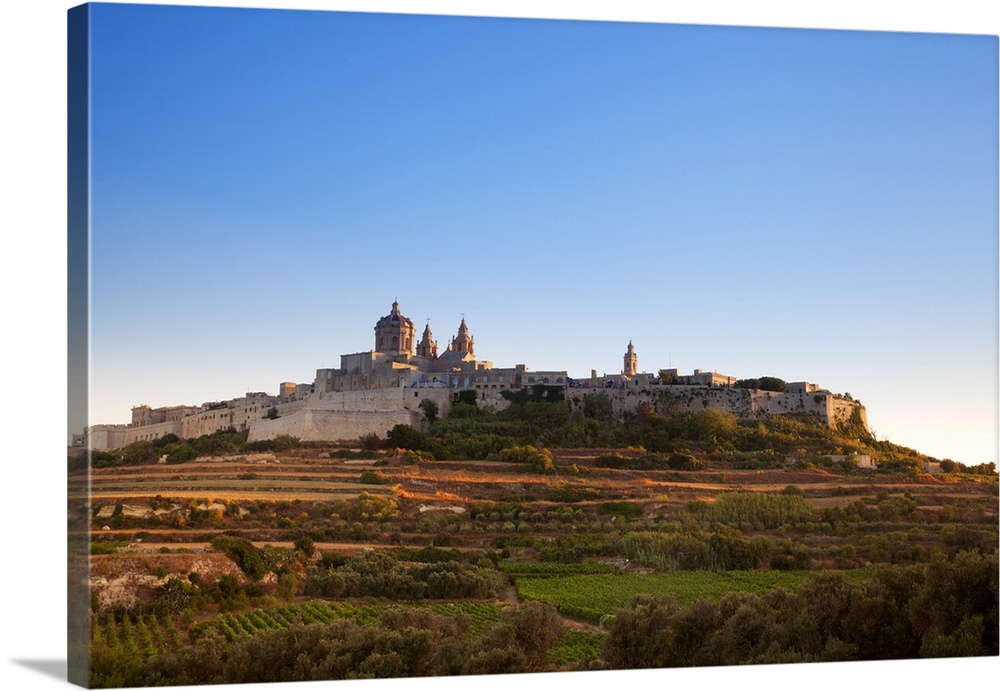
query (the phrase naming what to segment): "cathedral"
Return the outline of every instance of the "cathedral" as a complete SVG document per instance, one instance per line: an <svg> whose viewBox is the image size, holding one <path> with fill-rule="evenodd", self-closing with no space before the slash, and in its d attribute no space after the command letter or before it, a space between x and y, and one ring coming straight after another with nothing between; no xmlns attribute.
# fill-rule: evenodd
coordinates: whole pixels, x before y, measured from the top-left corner
<svg viewBox="0 0 1000 691"><path fill-rule="evenodd" d="M523 364L508 368L494 368L492 362L476 359L475 342L463 317L457 331L442 354L428 324L424 328L420 341L416 342L416 329L412 321L402 313L398 301L394 301L388 314L377 320L374 329L374 347L371 351L341 355L340 368L317 369L313 390L320 393L401 388L430 388L453 389L457 398L458 390L469 389L477 390L479 399L494 400L500 397L499 391L537 384L568 386L567 372L529 372Z"/></svg>

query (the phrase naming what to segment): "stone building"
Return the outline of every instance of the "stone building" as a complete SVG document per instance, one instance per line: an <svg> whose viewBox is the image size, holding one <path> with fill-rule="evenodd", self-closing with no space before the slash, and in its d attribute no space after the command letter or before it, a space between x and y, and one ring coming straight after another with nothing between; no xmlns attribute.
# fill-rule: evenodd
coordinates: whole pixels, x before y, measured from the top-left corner
<svg viewBox="0 0 1000 691"><path fill-rule="evenodd" d="M450 390L454 401L461 390L477 390L480 399L496 403L502 400L499 392L537 383L566 387L569 378L565 371L528 374L527 366L520 365L510 368L495 368L492 362L478 359L475 354L475 341L463 316L457 331L443 353L439 354L438 343L434 339L428 322L418 343L414 343L415 329L411 320L402 314L398 301L394 301L389 314L379 319L375 324L374 350L341 355L340 368L317 369L313 390L322 394L339 392L405 388L436 388Z"/></svg>
<svg viewBox="0 0 1000 691"><path fill-rule="evenodd" d="M639 371L637 353L631 339L624 354L622 373L598 377L594 369L589 379L571 379L565 370L530 371L523 363L501 369L475 355L475 341L463 314L456 333L441 353L428 322L418 343L414 324L394 300L388 314L376 320L372 350L340 355L340 367L317 369L312 383L281 382L275 397L264 392L249 392L240 397L193 406L150 407L143 404L132 409L132 423L124 426L94 425L84 437L93 450L116 448L137 441L156 439L171 434L188 439L230 428L246 430L250 440L267 439L286 434L305 440L352 440L371 433L383 435L396 424L426 425L422 404L425 399L435 403L443 416L463 392L474 391L478 405L500 409L509 404L502 392L538 386L545 392L561 388L576 413L581 412L584 398L599 392L609 395L615 410L626 411L641 405L666 406L675 411L696 411L708 407L724 409L745 417L801 413L815 413L832 426L844 423L857 409L865 425L864 408L852 400L831 393L808 382L795 382L783 393L738 389L734 377L698 370L683 376L675 368L652 374Z"/></svg>

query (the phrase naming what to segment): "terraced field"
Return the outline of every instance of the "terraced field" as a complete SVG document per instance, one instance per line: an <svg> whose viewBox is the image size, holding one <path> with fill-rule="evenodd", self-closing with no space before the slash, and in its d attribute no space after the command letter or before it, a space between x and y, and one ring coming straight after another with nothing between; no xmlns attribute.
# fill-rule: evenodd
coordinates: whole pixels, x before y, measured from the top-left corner
<svg viewBox="0 0 1000 691"><path fill-rule="evenodd" d="M994 551L997 538L997 478L935 475L834 474L823 469L735 471L722 464L698 471L606 469L595 466L601 450L556 450L554 473L540 474L522 464L485 461L416 461L392 452L369 459L337 459L333 448L197 459L181 464L154 463L70 473L70 540L90 539L94 650L108 660L129 659L136 668L183 649L211 629L230 644L270 632L346 617L360 623L375 621L396 604L428 606L443 616L469 615L480 633L506 609L524 602L550 603L561 615L565 631L549 657L550 668L573 669L595 664L610 621L637 594L670 594L684 607L700 597L718 599L733 591L759 593L776 586L792 591L818 571L838 569L862 583L877 567L925 563L935 551L951 556L962 550ZM393 576L412 593L396 600L358 590L358 582L387 582L360 569L349 573L344 565L371 553L392 555ZM420 591L478 587L483 594L435 601ZM750 496L764 513L726 514L726 510ZM243 559L251 552L261 558L262 577L249 576ZM750 566L724 567L735 558Z"/></svg>

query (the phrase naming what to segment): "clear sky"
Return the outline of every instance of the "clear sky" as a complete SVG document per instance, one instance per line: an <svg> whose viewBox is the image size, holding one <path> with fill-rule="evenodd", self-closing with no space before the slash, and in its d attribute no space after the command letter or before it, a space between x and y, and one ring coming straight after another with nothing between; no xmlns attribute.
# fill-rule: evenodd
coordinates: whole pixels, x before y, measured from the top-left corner
<svg viewBox="0 0 1000 691"><path fill-rule="evenodd" d="M396 298L421 330L427 318L442 349L465 314L480 357L505 366L568 370L571 376L619 372L627 342L634 342L641 371L710 369L740 378L767 375L810 381L862 400L876 435L936 456L972 463L997 460L997 84L997 36L721 27L681 25L97 4L92 23L92 422L127 422L133 405L198 404L311 380L317 367L339 366L339 354L372 349L374 324Z"/></svg>

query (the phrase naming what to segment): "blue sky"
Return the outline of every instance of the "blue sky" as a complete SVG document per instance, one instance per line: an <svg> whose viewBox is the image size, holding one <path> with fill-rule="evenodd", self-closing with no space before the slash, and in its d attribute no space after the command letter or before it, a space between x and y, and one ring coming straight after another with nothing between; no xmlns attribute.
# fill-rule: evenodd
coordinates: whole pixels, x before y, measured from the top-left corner
<svg viewBox="0 0 1000 691"><path fill-rule="evenodd" d="M421 328L426 318L443 347L465 313L479 355L498 365L567 370L574 376L620 371L625 345L633 339L642 369L714 370L741 378L765 375L809 381L862 399L877 435L928 453L970 462L997 461L997 38L988 36L110 5L97 4L92 25L93 160L92 417L95 422L127 422L131 405L195 404L312 379L315 368L339 365L339 354L371 349L374 323L395 299Z"/></svg>

